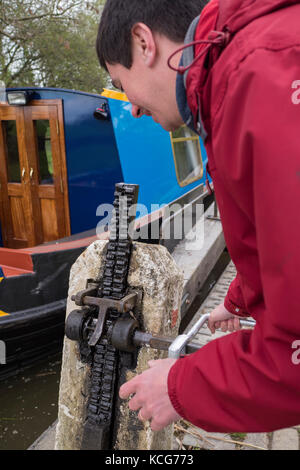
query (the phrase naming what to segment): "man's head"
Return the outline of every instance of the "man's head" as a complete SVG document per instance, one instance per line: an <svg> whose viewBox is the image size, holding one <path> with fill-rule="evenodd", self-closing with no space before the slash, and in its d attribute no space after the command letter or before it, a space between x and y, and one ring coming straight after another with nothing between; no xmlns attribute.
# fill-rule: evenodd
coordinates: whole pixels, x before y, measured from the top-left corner
<svg viewBox="0 0 300 470"><path fill-rule="evenodd" d="M97 52L101 66L107 69L116 87L124 90L132 104L132 113L134 117L139 117L145 114L150 115L167 130L174 130L183 123L177 107L176 98L176 73L168 67L167 62L170 55L183 44L185 36L189 26L194 18L199 15L207 0L107 0L101 19L97 41ZM179 63L180 57L179 53L176 58Z"/></svg>

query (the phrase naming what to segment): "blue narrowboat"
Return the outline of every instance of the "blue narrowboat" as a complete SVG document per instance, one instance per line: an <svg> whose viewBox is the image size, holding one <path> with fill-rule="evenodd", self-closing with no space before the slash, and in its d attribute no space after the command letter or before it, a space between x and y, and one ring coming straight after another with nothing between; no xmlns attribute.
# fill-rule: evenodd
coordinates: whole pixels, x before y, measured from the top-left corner
<svg viewBox="0 0 300 470"><path fill-rule="evenodd" d="M204 192L206 153L201 139L184 126L171 134L165 131L149 117L145 116L137 120L131 116L131 105L124 94L109 90L97 95L75 91L46 88L7 89L6 101L0 102L0 339L6 343L8 365L0 371L15 371L56 350L62 344L66 300L70 267L83 250L96 239L109 237L103 226L104 216L103 205L113 203L115 183L121 182L139 184L140 225L150 225L149 216L156 207L165 207L176 201L190 202ZM158 239L147 241L158 243L163 241Z"/></svg>

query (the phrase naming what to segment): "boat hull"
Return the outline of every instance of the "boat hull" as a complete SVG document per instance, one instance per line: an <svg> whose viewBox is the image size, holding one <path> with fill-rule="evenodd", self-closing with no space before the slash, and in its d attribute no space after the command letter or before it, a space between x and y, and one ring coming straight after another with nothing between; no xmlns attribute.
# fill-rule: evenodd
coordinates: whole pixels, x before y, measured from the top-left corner
<svg viewBox="0 0 300 470"><path fill-rule="evenodd" d="M0 318L0 329L1 341L5 342L6 350L6 364L0 366L0 379L2 380L55 354L61 352L64 334L64 330L66 306L66 300L61 300L38 307L16 312L10 315L5 316Z"/></svg>

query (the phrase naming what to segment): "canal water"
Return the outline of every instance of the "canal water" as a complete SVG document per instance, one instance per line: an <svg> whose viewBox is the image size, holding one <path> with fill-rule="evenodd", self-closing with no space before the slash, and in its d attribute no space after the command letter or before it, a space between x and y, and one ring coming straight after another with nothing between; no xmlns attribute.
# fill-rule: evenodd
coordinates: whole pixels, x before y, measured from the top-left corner
<svg viewBox="0 0 300 470"><path fill-rule="evenodd" d="M1 399L0 416L0 450L27 450L35 440L51 425L56 421L58 410L58 400L61 365L61 354L52 357L46 361L22 372L15 376L0 382L0 395Z"/></svg>

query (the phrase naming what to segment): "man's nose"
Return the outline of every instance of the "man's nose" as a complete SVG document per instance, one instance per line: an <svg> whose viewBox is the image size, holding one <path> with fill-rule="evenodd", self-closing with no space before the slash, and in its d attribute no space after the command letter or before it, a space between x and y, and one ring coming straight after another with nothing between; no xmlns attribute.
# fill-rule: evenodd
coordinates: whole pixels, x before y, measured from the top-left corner
<svg viewBox="0 0 300 470"><path fill-rule="evenodd" d="M137 106L132 104L132 116L135 118L141 118L139 117L143 116L144 112L143 112L142 108L141 108Z"/></svg>

